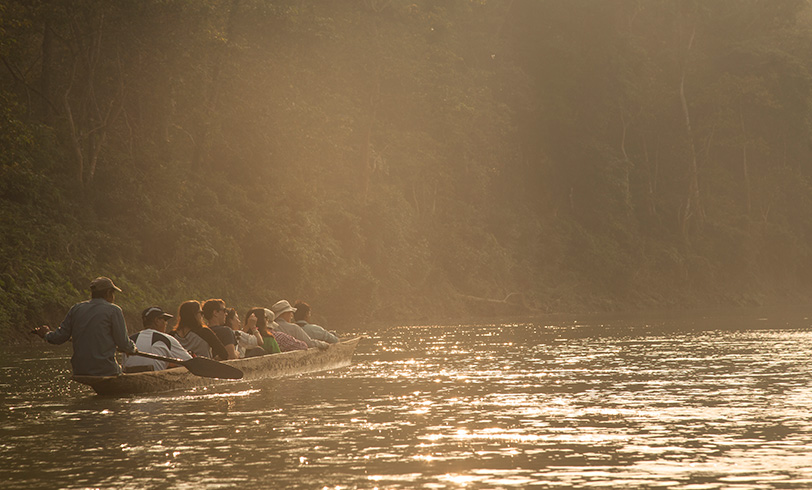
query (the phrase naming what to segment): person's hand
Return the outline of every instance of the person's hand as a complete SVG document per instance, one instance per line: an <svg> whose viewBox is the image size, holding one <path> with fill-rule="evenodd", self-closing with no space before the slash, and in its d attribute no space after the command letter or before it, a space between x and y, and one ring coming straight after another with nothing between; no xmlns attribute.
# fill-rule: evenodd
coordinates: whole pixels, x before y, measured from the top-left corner
<svg viewBox="0 0 812 490"><path fill-rule="evenodd" d="M257 318L253 312L246 320L245 327L247 331L252 333L256 331L257 329L256 325L257 323Z"/></svg>
<svg viewBox="0 0 812 490"><path fill-rule="evenodd" d="M47 325L43 325L31 331L44 339L45 335L51 331L50 327Z"/></svg>

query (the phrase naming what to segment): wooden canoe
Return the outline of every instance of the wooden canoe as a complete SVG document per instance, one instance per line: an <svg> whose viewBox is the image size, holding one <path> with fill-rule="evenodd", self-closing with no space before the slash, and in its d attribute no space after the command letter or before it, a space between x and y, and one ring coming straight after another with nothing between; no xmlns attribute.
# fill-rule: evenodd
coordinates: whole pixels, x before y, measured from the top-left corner
<svg viewBox="0 0 812 490"><path fill-rule="evenodd" d="M72 380L91 386L99 395L120 395L153 393L269 378L275 378L340 368L350 365L355 348L362 337L359 337L332 345L324 350L314 348L233 360L223 362L243 370L244 376L242 380L229 380L199 377L192 374L184 366L164 370L135 373L126 373L116 376L89 376L73 375Z"/></svg>

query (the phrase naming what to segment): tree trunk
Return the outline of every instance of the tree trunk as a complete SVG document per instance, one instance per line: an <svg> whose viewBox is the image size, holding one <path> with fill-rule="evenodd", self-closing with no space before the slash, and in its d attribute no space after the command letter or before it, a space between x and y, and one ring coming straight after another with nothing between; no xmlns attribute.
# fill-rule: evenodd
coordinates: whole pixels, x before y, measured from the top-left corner
<svg viewBox="0 0 812 490"><path fill-rule="evenodd" d="M742 133L742 166L745 188L746 210L748 218L750 217L752 208L751 189L748 164L747 135L744 121L743 110L740 104L740 121Z"/></svg>
<svg viewBox="0 0 812 490"><path fill-rule="evenodd" d="M76 160L76 181L80 187L84 187L84 155L82 149L82 139L79 133L76 122L74 118L69 99L70 90L70 86L69 86L63 97L64 107L69 128L71 141L72 146Z"/></svg>
<svg viewBox="0 0 812 490"><path fill-rule="evenodd" d="M46 13L41 46L41 56L40 89L41 96L40 101L39 116L44 123L50 124L53 115L49 101L51 96L51 75L53 54L53 34L49 17Z"/></svg>
<svg viewBox="0 0 812 490"><path fill-rule="evenodd" d="M620 111L621 125L622 130L620 146L623 157L623 199L627 215L631 213L632 205L630 176L633 165L632 161L627 151L626 144L628 129L631 122L626 120L622 107Z"/></svg>
<svg viewBox="0 0 812 490"><path fill-rule="evenodd" d="M361 194L362 202L367 202L370 183L373 169L372 148L372 131L376 116L376 103L373 96L370 96L370 110L369 119L363 131L362 151L361 155L360 170Z"/></svg>
<svg viewBox="0 0 812 490"><path fill-rule="evenodd" d="M236 15L239 8L240 0L232 0L229 10L225 28L225 46L214 54L211 72L211 81L203 101L203 114L196 128L192 130L193 134L192 140L195 144L191 164L193 169L198 170L208 161L209 127L212 120L212 115L217 113L217 109L221 86L220 82L222 69L228 55L228 50L234 36Z"/></svg>
<svg viewBox="0 0 812 490"><path fill-rule="evenodd" d="M361 152L361 160L359 164L359 170L361 186L361 198L363 203L367 202L372 175L375 169L375 163L373 158L372 139L372 132L376 122L378 105L380 98L381 91L380 74L380 69L375 65L374 73L368 77L371 81L370 94L368 100L368 119L363 130L363 136ZM390 2L379 2L371 0L366 1L367 6L377 13L388 7ZM372 38L376 44L379 37L379 33L376 19L373 19L371 27L372 33Z"/></svg>
<svg viewBox="0 0 812 490"><path fill-rule="evenodd" d="M658 167L658 156L656 154L652 170L652 163L649 154L647 141L644 137L643 147L644 151L644 159L646 167L646 206L647 214L651 217L657 216L657 211L655 195L657 189Z"/></svg>
<svg viewBox="0 0 812 490"><path fill-rule="evenodd" d="M62 100L70 134L70 139L76 161L76 179L80 187L85 187L93 182L102 148L104 147L109 126L121 110L124 94L124 81L119 78L119 90L106 101L100 101L96 91L96 71L102 55L102 42L104 22L104 16L100 15L94 23L87 38L77 20L73 30L78 48L75 52L70 80L62 96ZM74 88L78 82L81 89L74 96Z"/></svg>
<svg viewBox="0 0 812 490"><path fill-rule="evenodd" d="M687 237L689 227L691 222L695 221L699 224L704 223L704 211L700 199L697 155L694 140L689 109L685 92L685 81L689 55L692 47L696 32L695 26L690 35L682 68L679 92L681 104L686 126L687 136L689 142L690 158L688 169L688 189L685 201L680 218L681 229L684 237Z"/></svg>

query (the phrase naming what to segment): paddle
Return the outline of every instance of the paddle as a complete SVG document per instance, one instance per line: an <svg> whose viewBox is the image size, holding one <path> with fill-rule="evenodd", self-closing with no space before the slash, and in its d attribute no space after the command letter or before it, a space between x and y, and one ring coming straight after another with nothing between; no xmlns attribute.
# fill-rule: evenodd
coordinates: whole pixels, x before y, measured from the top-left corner
<svg viewBox="0 0 812 490"><path fill-rule="evenodd" d="M136 355L167 362L183 366L190 372L195 375L203 377L229 379L243 379L243 372L239 369L234 367L206 357L194 357L189 360L184 360L166 357L146 352L137 351L132 355Z"/></svg>
<svg viewBox="0 0 812 490"><path fill-rule="evenodd" d="M227 365L215 360L203 357L195 357L186 361L179 359L166 357L146 352L137 351L129 355L136 355L179 365L184 367L193 374L202 377L229 379L242 379L244 374L240 369ZM38 335L37 329L32 329L28 333Z"/></svg>

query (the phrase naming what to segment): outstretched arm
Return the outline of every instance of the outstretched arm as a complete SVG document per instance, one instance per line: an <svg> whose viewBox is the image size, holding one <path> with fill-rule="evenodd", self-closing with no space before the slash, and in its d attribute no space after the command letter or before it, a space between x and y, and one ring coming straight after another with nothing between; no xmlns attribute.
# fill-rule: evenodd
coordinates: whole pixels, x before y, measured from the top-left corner
<svg viewBox="0 0 812 490"><path fill-rule="evenodd" d="M54 344L62 344L71 338L72 334L72 321L73 307L71 309L63 320L58 329L52 332L46 324L37 329L37 333L48 342Z"/></svg>

